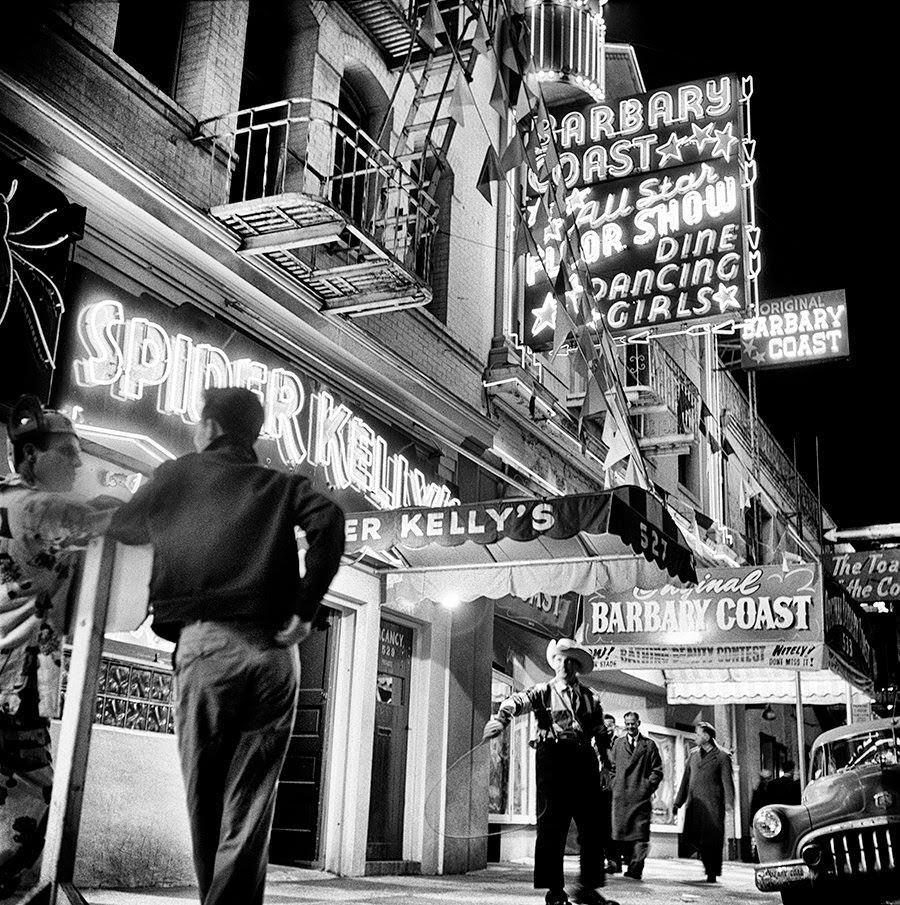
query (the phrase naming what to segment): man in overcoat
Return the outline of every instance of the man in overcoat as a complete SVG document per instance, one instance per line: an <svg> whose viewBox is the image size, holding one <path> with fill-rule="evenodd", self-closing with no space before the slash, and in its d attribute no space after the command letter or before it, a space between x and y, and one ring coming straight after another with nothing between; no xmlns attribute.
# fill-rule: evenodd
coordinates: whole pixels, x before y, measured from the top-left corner
<svg viewBox="0 0 900 905"><path fill-rule="evenodd" d="M605 884L603 841L596 805L600 795L600 776L598 757L606 758L609 737L603 722L603 710L598 694L578 682L578 676L593 671L593 657L591 652L570 638L548 644L547 658L556 675L552 681L535 685L513 695L502 702L497 713L485 726L483 738L491 738L503 732L515 716L534 712L539 734L535 742L538 816L535 852L534 883L535 889L546 889L546 905L565 905L569 900L564 885L564 857L567 834L572 820L576 823L580 849L580 871L572 892L572 901L589 905L617 905L596 890Z"/></svg>
<svg viewBox="0 0 900 905"><path fill-rule="evenodd" d="M705 869L707 882L714 883L721 872L726 810L733 807L734 795L732 764L730 755L715 743L716 729L709 722L700 722L694 727L698 746L690 753L675 801L675 809L687 805L682 836L684 841L698 852Z"/></svg>
<svg viewBox="0 0 900 905"><path fill-rule="evenodd" d="M613 744L611 755L612 795L612 836L624 861L628 863L624 876L637 880L641 880L645 861L650 849L651 798L663 779L662 760L655 742L640 733L640 717L635 711L624 714L625 735L617 738Z"/></svg>

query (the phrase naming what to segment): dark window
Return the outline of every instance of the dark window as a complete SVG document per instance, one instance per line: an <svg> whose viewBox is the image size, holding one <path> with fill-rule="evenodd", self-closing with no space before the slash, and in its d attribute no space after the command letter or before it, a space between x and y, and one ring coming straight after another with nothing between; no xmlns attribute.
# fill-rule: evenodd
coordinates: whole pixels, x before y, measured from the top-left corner
<svg viewBox="0 0 900 905"><path fill-rule="evenodd" d="M167 94L173 95L181 47L182 34L187 0L164 0L154 3L141 2L141 0L126 0L119 4L119 9L114 51L154 85Z"/></svg>

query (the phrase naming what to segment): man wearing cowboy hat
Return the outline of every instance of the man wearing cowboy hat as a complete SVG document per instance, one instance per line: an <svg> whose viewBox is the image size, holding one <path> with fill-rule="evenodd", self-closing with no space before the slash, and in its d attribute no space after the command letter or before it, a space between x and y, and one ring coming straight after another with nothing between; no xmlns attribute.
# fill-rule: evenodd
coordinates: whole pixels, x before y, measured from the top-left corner
<svg viewBox="0 0 900 905"><path fill-rule="evenodd" d="M501 734L515 716L534 711L538 727L536 747L538 821L535 854L534 887L547 890L546 905L564 905L570 900L565 890L563 860L570 821L574 818L578 832L580 851L580 870L572 891L572 901L589 905L616 905L596 891L605 884L603 841L596 806L601 794L598 754L605 759L609 740L599 696L592 690L580 684L578 677L590 673L594 665L591 652L570 638L548 643L547 660L556 673L553 681L538 684L512 695L502 702L497 713L485 726L484 737L489 738ZM597 751L591 746L592 739L596 742Z"/></svg>

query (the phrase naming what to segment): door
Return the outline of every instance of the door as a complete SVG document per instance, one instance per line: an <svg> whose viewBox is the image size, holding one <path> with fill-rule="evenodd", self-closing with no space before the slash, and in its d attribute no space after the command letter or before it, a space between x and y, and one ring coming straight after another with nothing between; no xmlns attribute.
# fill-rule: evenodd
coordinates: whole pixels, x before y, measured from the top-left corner
<svg viewBox="0 0 900 905"><path fill-rule="evenodd" d="M411 672L413 629L383 618L381 624L377 683L373 692L376 696L375 725L367 852L367 861L397 861L402 859L406 770L409 724L409 683Z"/></svg>
<svg viewBox="0 0 900 905"><path fill-rule="evenodd" d="M273 863L291 865L316 863L319 859L324 748L329 675L328 656L336 629L329 626L326 630L313 632L300 646L301 676L297 708L288 753L278 784L269 860Z"/></svg>

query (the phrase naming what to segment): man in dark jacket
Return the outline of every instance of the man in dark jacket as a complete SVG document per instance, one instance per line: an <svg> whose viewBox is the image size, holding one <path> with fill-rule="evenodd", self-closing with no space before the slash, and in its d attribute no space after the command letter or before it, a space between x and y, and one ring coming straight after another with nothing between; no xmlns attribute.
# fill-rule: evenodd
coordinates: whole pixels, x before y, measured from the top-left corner
<svg viewBox="0 0 900 905"><path fill-rule="evenodd" d="M771 781L768 788L769 803L775 803L797 805L801 803L801 793L800 782L795 777L795 763L791 760L786 760L783 766L783 771L781 776Z"/></svg>
<svg viewBox="0 0 900 905"><path fill-rule="evenodd" d="M675 809L687 804L682 836L686 843L697 851L704 866L707 882L714 883L721 873L726 809L733 809L734 791L731 756L715 743L716 729L709 722L699 722L694 729L698 746L690 752L675 802Z"/></svg>
<svg viewBox="0 0 900 905"><path fill-rule="evenodd" d="M533 712L538 726L536 749L537 804L538 810L534 874L535 889L547 889L546 905L564 905L569 901L564 884L564 857L567 834L572 820L576 822L580 851L580 871L573 889L573 902L589 905L617 905L596 890L605 884L603 841L596 805L600 795L598 756L591 744L593 740L601 757L606 758L609 737L603 722L603 709L598 695L578 682L578 675L593 671L593 656L586 648L569 638L548 644L547 659L556 674L552 681L533 686L511 696L502 702L497 713L485 726L484 738L491 738L503 732L515 716Z"/></svg>
<svg viewBox="0 0 900 905"><path fill-rule="evenodd" d="M187 796L195 866L203 905L262 905L277 781L289 744L299 680L298 644L309 634L316 611L338 568L344 544L344 514L332 501L311 489L308 480L259 466L253 448L264 421L263 409L253 392L237 388L209 389L194 442L199 452L160 465L155 478L115 515L110 534L126 544L153 544L154 559L150 590L155 632L176 642L177 736ZM305 574L300 574L295 526L306 534Z"/></svg>
<svg viewBox="0 0 900 905"><path fill-rule="evenodd" d="M650 849L650 825L652 809L651 798L663 779L662 760L655 742L640 733L640 717L632 710L624 715L625 735L615 740L611 754L613 819L612 836L628 866L624 875L637 880L641 880L645 861Z"/></svg>

